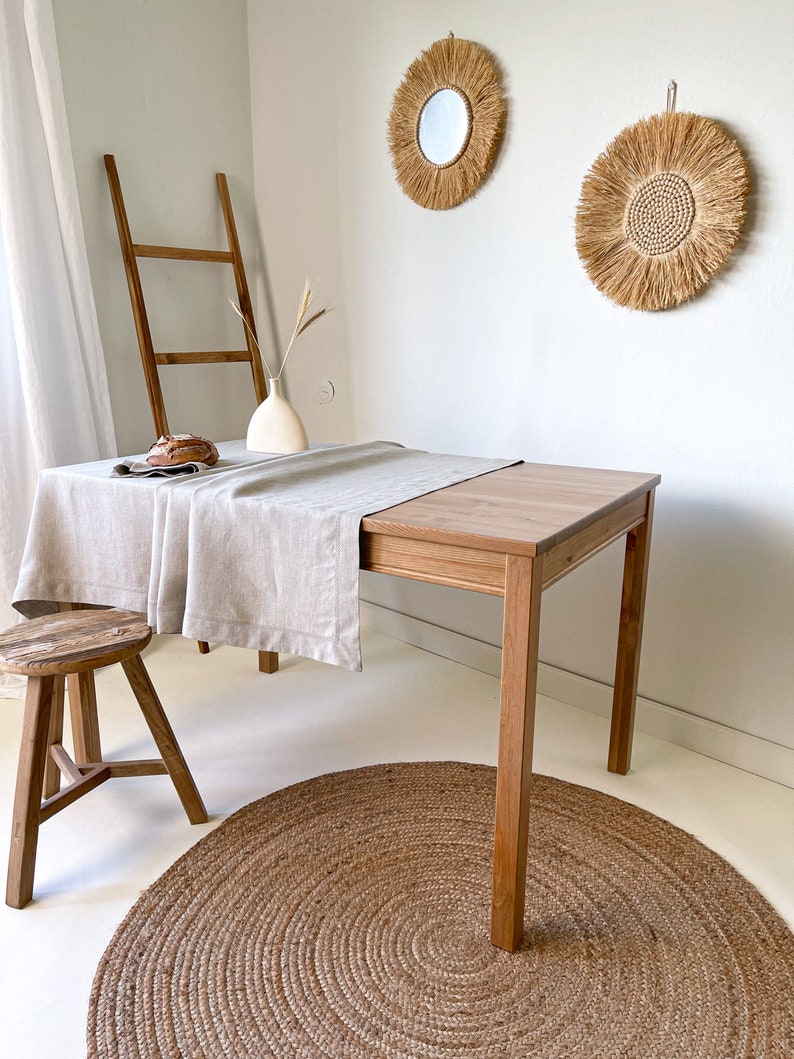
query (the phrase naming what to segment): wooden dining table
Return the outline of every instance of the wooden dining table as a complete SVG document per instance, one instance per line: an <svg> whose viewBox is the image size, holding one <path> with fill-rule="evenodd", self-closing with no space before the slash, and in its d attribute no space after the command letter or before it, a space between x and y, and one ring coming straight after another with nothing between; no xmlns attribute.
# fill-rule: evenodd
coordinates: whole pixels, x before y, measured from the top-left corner
<svg viewBox="0 0 794 1059"><path fill-rule="evenodd" d="M608 762L609 771L625 775L630 767L654 498L660 475L522 463L434 492L362 519L360 545L362 569L499 596L504 598L500 708L490 937L493 944L512 953L520 943L523 933L541 601L541 593L607 546L626 537Z"/></svg>
<svg viewBox="0 0 794 1059"><path fill-rule="evenodd" d="M532 758L542 592L612 543L626 538L608 763L609 771L626 774L630 766L654 496L661 477L656 474L526 463L517 463L437 490L362 518L359 533L360 569L503 597L504 610L490 939L495 946L514 952L523 936L528 836L530 824ZM63 502L67 505L96 479L76 468ZM69 518L68 506L62 510L38 511L38 517L54 525ZM62 604L97 603L128 606L128 600L68 599ZM277 655L260 651L260 668L275 672ZM131 562L123 540L119 538L119 570ZM92 718L84 718L85 731L92 730Z"/></svg>

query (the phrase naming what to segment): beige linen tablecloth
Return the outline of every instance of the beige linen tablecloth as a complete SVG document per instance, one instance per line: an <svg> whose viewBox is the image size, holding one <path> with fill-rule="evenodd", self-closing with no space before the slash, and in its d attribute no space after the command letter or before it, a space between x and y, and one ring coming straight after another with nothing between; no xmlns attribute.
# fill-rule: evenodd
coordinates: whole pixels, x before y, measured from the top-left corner
<svg viewBox="0 0 794 1059"><path fill-rule="evenodd" d="M174 479L110 477L118 458L41 471L13 604L27 618L57 608L57 603L67 601L114 606L146 614L153 553L153 518L158 490L190 490L209 479L246 465L267 463L277 457L247 452L243 441L221 443L219 463L202 473Z"/></svg>
<svg viewBox="0 0 794 1059"><path fill-rule="evenodd" d="M36 600L66 600L118 606L143 612L157 633L181 633L192 638L256 649L291 653L359 670L359 520L365 515L517 462L426 453L386 442L326 447L282 458L246 452L241 442L219 445L221 459L215 467L183 479L109 478L114 461L43 471L14 604L24 614L36 613Z"/></svg>

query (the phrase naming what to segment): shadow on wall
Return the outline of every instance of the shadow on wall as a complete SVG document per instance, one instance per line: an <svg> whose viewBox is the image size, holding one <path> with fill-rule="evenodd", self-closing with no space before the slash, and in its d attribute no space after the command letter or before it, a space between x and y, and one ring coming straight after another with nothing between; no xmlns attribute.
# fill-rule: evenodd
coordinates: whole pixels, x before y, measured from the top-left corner
<svg viewBox="0 0 794 1059"><path fill-rule="evenodd" d="M646 621L645 658L654 675L645 692L663 702L794 747L794 719L781 698L782 689L794 687L794 655L791 638L794 631L794 539L784 519L761 512L756 516L743 506L716 501L668 498L658 505ZM670 673L670 695L656 694L657 669L662 666Z"/></svg>

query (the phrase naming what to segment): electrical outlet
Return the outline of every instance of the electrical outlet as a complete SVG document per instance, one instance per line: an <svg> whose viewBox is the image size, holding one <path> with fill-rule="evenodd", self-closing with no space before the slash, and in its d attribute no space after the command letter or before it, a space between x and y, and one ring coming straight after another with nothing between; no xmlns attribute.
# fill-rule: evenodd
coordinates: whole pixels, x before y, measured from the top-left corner
<svg viewBox="0 0 794 1059"><path fill-rule="evenodd" d="M329 380L325 380L320 385L317 392L317 399L320 404L328 404L333 401L335 394L335 389L333 383Z"/></svg>

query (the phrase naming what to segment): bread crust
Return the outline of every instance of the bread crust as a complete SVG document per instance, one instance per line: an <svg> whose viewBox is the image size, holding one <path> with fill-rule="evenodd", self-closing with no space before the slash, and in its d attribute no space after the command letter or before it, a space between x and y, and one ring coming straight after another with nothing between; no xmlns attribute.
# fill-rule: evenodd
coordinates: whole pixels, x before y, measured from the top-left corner
<svg viewBox="0 0 794 1059"><path fill-rule="evenodd" d="M200 437L188 434L163 435L149 448L146 462L152 466L172 466L192 462L200 462L210 466L216 463L219 457L217 449L211 441Z"/></svg>

